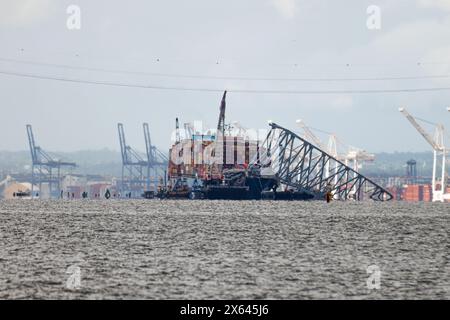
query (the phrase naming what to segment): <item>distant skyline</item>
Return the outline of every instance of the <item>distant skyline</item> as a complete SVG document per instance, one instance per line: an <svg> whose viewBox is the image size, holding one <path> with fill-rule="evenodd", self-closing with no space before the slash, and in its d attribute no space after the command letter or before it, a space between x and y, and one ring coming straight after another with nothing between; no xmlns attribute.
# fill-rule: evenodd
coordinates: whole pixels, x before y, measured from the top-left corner
<svg viewBox="0 0 450 320"><path fill-rule="evenodd" d="M374 153L400 151L430 151L430 147L397 110L404 106L415 116L443 124L447 129L447 146L450 147L450 91L355 93L359 91L400 91L405 89L450 88L450 0L369 1L349 0L343 5L335 1L266 0L228 1L195 0L141 1L137 0L124 4L108 1L66 0L0 0L0 113L2 121L0 128L0 150L28 150L25 124L32 124L39 145L47 150L62 152L105 149L119 150L116 123L124 123L128 143L137 149L144 150L142 122L149 122L153 144L166 151L170 146L170 135L175 126L175 118L179 117L181 124L200 120L211 127L216 127L222 90L228 89L226 122L239 121L245 128L266 129L268 119L297 131L296 119L303 119L309 126L337 134L342 141ZM380 9L380 29L370 29L367 24L372 14L366 10L373 4ZM68 21L75 13L68 9L73 4L80 9L80 29L69 30ZM145 87L191 88L196 91L150 89ZM130 85L121 87L96 84L92 82ZM50 80L45 78L76 80L80 82ZM431 133L433 127L424 125Z"/></svg>

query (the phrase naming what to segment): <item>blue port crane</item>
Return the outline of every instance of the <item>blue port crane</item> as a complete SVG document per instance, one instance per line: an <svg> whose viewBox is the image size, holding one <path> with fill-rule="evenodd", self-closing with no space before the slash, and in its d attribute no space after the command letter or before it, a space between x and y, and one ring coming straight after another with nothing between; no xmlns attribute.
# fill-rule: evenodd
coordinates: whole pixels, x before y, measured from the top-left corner
<svg viewBox="0 0 450 320"><path fill-rule="evenodd" d="M144 136L145 140L146 151L147 161L147 190L151 190L151 183L155 187L158 183L158 177L164 177L164 183L166 180L166 170L168 163L168 157L155 146L151 142L150 132L148 123L143 123Z"/></svg>
<svg viewBox="0 0 450 320"><path fill-rule="evenodd" d="M152 184L156 186L158 179L158 173L160 173L162 168L167 165L167 157L154 146L151 143L149 127L147 123L143 123L144 134L146 149L146 157L127 144L125 136L124 127L122 123L118 123L118 130L122 161L122 170L120 188L121 195L128 194L135 198L141 197L144 191L150 191Z"/></svg>
<svg viewBox="0 0 450 320"><path fill-rule="evenodd" d="M39 184L39 193L42 197L42 186L47 183L49 191L49 198L57 198L60 196L61 188L60 189L61 181L61 174L64 169L72 169L76 167L76 163L72 162L67 162L56 159L42 149L42 148L36 144L32 127L30 124L26 125L26 126L32 162L31 194L33 199L36 195L34 193L34 186Z"/></svg>

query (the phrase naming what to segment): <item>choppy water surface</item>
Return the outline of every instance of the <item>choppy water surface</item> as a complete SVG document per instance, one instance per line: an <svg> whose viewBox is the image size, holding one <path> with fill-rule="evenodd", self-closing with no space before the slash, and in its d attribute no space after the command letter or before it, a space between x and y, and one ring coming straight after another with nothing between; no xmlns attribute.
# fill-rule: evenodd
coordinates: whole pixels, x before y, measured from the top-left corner
<svg viewBox="0 0 450 320"><path fill-rule="evenodd" d="M165 298L208 299L318 299L439 298L450 298L450 204L372 203L275 202L190 201L0 201L0 298L67 298L100 299L114 298L161 299ZM368 290L367 285L367 268L376 264L381 270L380 289ZM68 286L68 280L78 272L80 281Z"/></svg>

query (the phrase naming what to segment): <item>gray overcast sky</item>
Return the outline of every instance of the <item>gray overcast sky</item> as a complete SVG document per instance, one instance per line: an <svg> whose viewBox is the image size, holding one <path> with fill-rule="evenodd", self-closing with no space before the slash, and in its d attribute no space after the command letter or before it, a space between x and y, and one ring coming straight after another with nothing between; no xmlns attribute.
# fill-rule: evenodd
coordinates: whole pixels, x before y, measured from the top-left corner
<svg viewBox="0 0 450 320"><path fill-rule="evenodd" d="M450 87L450 78L434 78L407 80L318 82L254 81L245 80L174 78L103 72L18 63L3 60L8 59L84 67L157 73L214 76L270 78L356 78L423 76L450 74L450 0L348 0L344 1L258 0L121 1L79 0L0 0L0 71L25 73L45 76L146 85L225 89L286 90L361 90ZM32 123L39 143L45 149L63 151L106 148L119 150L116 128L117 122L124 122L128 142L140 150L144 149L142 122L149 122L153 141L161 148L168 149L176 115L182 122L202 120L211 126L216 125L221 92L164 91L151 89L116 87L33 79L0 74L0 150L22 150L27 148L25 124ZM227 102L227 121L239 120L245 127L264 128L269 118L289 128L296 128L295 119L303 118L310 126L337 133L341 140L373 152L386 151L418 151L431 149L398 111L398 107L405 106L415 115L450 126L450 113L445 110L450 104L450 91L411 93L343 94L274 94L230 93ZM67 7L73 3L81 8L81 30L70 30L66 27ZM369 30L366 25L368 5L378 5L381 9L381 30Z"/></svg>

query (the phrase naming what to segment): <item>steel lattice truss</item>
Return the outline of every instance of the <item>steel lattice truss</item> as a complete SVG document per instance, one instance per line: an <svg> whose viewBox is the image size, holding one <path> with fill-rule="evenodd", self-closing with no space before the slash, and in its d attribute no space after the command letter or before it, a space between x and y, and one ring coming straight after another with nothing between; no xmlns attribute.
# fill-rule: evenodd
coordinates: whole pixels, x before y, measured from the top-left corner
<svg viewBox="0 0 450 320"><path fill-rule="evenodd" d="M368 178L360 174L340 161L334 158L311 143L303 139L296 134L274 123L271 123L271 129L268 134L266 139L261 147L262 150L258 164L263 168L270 168L277 177L282 185L290 189L301 191L307 191L317 194L324 194L330 190L335 199L342 200L347 200L351 199L358 200L371 199L377 201L386 201L390 200L394 197L386 190Z"/></svg>

